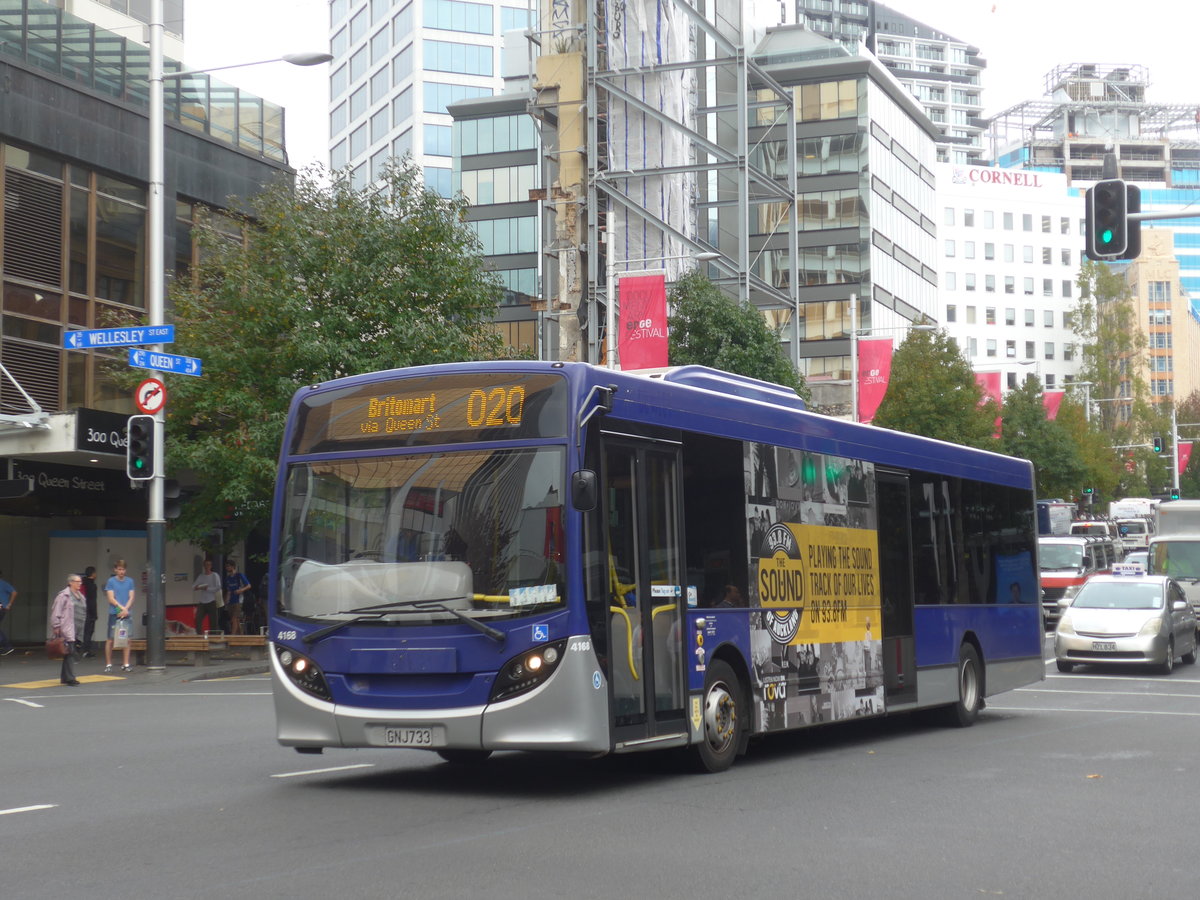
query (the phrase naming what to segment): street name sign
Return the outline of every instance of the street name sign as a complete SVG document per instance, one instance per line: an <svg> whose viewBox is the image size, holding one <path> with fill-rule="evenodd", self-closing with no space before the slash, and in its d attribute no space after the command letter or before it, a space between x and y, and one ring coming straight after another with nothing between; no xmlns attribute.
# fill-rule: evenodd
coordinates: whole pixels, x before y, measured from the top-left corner
<svg viewBox="0 0 1200 900"><path fill-rule="evenodd" d="M198 358L157 352L131 347L129 351L128 364L133 367L176 373L198 377L202 375L202 361Z"/></svg>
<svg viewBox="0 0 1200 900"><path fill-rule="evenodd" d="M63 349L87 349L142 345L174 342L174 325L161 325L159 326L134 326L104 329L71 331L65 332L63 338Z"/></svg>

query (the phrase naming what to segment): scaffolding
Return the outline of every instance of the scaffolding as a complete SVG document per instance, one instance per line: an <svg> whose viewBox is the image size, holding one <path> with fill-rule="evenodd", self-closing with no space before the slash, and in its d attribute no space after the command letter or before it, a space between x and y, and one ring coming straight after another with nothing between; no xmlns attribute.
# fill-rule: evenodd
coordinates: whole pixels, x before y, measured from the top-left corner
<svg viewBox="0 0 1200 900"><path fill-rule="evenodd" d="M768 281L759 275L760 258L775 238L797 247L796 180L796 120L791 90L780 85L749 58L741 2L729 0L696 6L682 0L597 0L593 7L555 3L542 10L531 110L541 124L547 213L542 285L560 324L560 357L602 361L615 277L630 271L663 270L670 283L701 261L710 277L735 302L750 303L789 328L793 357L798 353L798 283L794 251L790 268ZM781 143L788 158L774 161L787 180L772 176L754 162L765 142ZM579 334L564 314L578 311Z"/></svg>

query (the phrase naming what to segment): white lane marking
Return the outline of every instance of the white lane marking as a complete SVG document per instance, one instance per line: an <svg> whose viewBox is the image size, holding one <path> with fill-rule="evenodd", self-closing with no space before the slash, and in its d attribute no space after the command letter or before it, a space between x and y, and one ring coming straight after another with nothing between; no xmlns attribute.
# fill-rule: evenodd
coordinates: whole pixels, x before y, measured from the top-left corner
<svg viewBox="0 0 1200 900"><path fill-rule="evenodd" d="M60 804L43 804L38 805L0 810L0 815L4 815L56 808Z"/></svg>
<svg viewBox="0 0 1200 900"><path fill-rule="evenodd" d="M354 764L344 766L324 768L312 770L273 774L269 777L276 778L286 778L310 775L321 774L358 769L375 767L375 764Z"/></svg>
<svg viewBox="0 0 1200 900"><path fill-rule="evenodd" d="M3 698L9 701L35 708L44 708L44 705L30 701L17 698Z"/></svg>
<svg viewBox="0 0 1200 900"><path fill-rule="evenodd" d="M1040 712L1089 713L1136 715L1149 715L1191 717L1200 717L1200 712L1182 712L1139 710L1099 709L1065 708L1046 707L1042 708L1030 707L1004 706L996 705L989 699L987 709L999 711Z"/></svg>

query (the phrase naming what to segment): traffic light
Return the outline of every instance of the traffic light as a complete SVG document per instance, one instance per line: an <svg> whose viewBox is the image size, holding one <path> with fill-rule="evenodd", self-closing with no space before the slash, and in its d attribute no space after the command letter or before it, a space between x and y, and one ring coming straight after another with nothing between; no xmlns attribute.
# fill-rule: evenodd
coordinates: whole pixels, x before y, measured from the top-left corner
<svg viewBox="0 0 1200 900"><path fill-rule="evenodd" d="M1127 215L1141 212L1140 187L1126 184L1126 233L1127 241L1125 251L1122 255L1124 259L1137 259L1141 254L1140 221L1131 221Z"/></svg>
<svg viewBox="0 0 1200 900"><path fill-rule="evenodd" d="M178 481L170 478L165 478L163 484L164 507L163 518L169 520L176 518L181 514L181 489Z"/></svg>
<svg viewBox="0 0 1200 900"><path fill-rule="evenodd" d="M1170 500L1176 500L1180 499L1180 490L1174 487L1170 492Z"/></svg>
<svg viewBox="0 0 1200 900"><path fill-rule="evenodd" d="M1157 455L1162 454L1164 448L1162 435L1156 433L1152 438L1152 442L1153 452Z"/></svg>
<svg viewBox="0 0 1200 900"><path fill-rule="evenodd" d="M137 481L151 480L155 475L154 464L155 447L157 435L155 418L150 415L134 415L128 418L127 429L127 474L130 480Z"/></svg>
<svg viewBox="0 0 1200 900"><path fill-rule="evenodd" d="M1128 194L1124 181L1120 179L1110 179L1099 182L1087 191L1085 197L1086 233L1086 255L1093 260L1100 261L1123 257L1128 247L1127 219L1128 209Z"/></svg>

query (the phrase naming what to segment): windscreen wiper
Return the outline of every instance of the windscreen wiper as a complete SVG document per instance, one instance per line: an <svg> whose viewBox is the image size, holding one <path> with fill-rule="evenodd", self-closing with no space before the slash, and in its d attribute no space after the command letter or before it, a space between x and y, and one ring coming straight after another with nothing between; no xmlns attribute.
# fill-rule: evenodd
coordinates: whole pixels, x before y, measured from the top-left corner
<svg viewBox="0 0 1200 900"><path fill-rule="evenodd" d="M504 644L506 636L503 632L476 620L460 611L444 605L448 600L460 599L456 597L423 599L390 602L347 610L346 614L360 614L365 613L370 615L356 615L354 619L340 620L306 635L301 639L306 645L310 645L323 638L349 625L378 620L391 611L401 610L408 611L420 611L431 609L449 613L492 639Z"/></svg>

